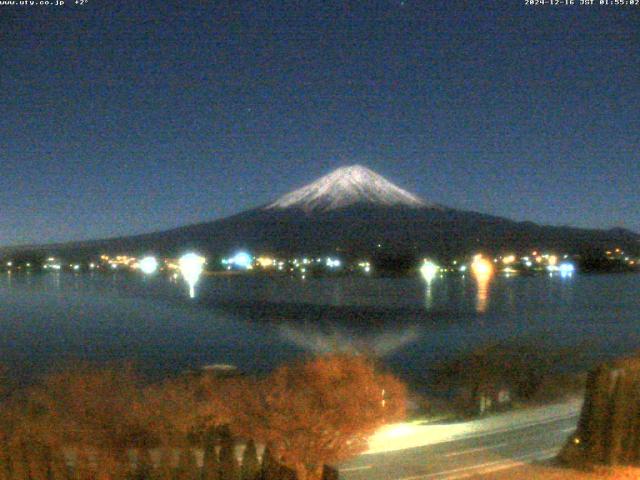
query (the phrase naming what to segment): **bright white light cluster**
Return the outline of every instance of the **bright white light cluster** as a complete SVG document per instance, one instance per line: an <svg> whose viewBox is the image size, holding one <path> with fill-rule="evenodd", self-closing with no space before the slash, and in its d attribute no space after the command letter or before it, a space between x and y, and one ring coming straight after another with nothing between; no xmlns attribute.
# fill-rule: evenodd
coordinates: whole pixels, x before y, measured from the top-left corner
<svg viewBox="0 0 640 480"><path fill-rule="evenodd" d="M334 259L330 257L329 256L326 260L326 263L327 267L332 268L339 268L341 265L342 264L340 260L338 259Z"/></svg>
<svg viewBox="0 0 640 480"><path fill-rule="evenodd" d="M205 262L206 262L205 258L194 253L188 253L179 258L179 268L183 277L189 286L191 298L195 297L195 286L199 279L203 271Z"/></svg>
<svg viewBox="0 0 640 480"><path fill-rule="evenodd" d="M423 264L420 269L420 272L424 280L429 283L435 278L440 269L438 265L429 260L424 260Z"/></svg>
<svg viewBox="0 0 640 480"><path fill-rule="evenodd" d="M139 267L141 271L145 274L149 275L155 273L158 268L158 262L156 258L152 256L148 256L141 259L139 263Z"/></svg>
<svg viewBox="0 0 640 480"><path fill-rule="evenodd" d="M229 268L234 265L239 268L246 269L251 269L253 262L253 257L249 253L244 251L241 251L236 253L231 257L222 261L223 264L229 265Z"/></svg>
<svg viewBox="0 0 640 480"><path fill-rule="evenodd" d="M558 267L559 270L562 277L567 277L572 276L575 270L575 267L572 263L568 262L562 262Z"/></svg>

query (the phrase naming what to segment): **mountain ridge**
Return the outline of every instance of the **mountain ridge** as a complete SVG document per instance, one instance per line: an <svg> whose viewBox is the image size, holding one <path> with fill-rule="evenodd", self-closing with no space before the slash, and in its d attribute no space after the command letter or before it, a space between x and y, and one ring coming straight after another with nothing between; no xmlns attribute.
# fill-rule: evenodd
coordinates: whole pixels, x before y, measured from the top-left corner
<svg viewBox="0 0 640 480"><path fill-rule="evenodd" d="M217 220L188 225L167 230L131 236L57 244L0 248L0 253L29 251L45 254L94 255L104 253L122 253L139 254L152 252L172 256L191 248L213 256L227 254L239 248L248 248L255 252L285 254L342 252L354 255L368 255L382 251L398 254L451 256L476 252L525 251L532 249L547 249L575 253L619 247L640 254L640 234L618 228L603 230L541 225L528 221L517 221L478 212L459 210L427 202L395 185L365 167L353 165L335 171L270 203Z"/></svg>

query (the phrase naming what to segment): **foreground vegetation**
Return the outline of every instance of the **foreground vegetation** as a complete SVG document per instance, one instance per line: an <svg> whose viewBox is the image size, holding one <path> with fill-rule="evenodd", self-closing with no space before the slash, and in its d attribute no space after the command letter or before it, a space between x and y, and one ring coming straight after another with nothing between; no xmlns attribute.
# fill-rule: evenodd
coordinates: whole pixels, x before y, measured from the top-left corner
<svg viewBox="0 0 640 480"><path fill-rule="evenodd" d="M50 374L37 384L5 395L0 415L0 480L55 479L182 479L239 480L291 478L313 480L321 477L323 465L344 460L365 450L368 437L382 424L403 419L406 393L403 384L390 375L376 371L372 363L362 356L330 355L279 368L265 378L222 378L206 373L184 375L155 384L148 384L128 365L101 367L86 365ZM255 444L267 446L259 467ZM240 450L244 457L241 468L236 458Z"/></svg>
<svg viewBox="0 0 640 480"><path fill-rule="evenodd" d="M513 408L524 408L553 403L567 399L583 396L586 377L586 373L562 372L560 367L580 360L581 351L577 349L563 349L549 348L532 342L518 341L488 344L472 351L436 364L429 370L429 377L425 381L435 395L423 400L425 413L438 417L465 418ZM483 397L490 402L482 402Z"/></svg>

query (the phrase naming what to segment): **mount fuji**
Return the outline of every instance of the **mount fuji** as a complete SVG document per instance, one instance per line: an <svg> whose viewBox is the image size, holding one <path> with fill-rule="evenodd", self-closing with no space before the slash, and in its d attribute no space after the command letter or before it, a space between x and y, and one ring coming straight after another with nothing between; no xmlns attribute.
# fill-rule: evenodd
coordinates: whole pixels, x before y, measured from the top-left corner
<svg viewBox="0 0 640 480"><path fill-rule="evenodd" d="M449 258L481 251L488 253L510 251L523 252L532 249L551 249L562 252L583 253L599 251L617 246L634 253L640 252L640 235L624 229L599 230L537 225L531 222L518 222L504 218L475 212L458 210L426 201L402 189L366 167L355 165L338 169L309 184L265 205L222 219L144 235L83 242L10 249L45 254L55 254L79 257L104 253L125 253L139 254L150 252L172 256L192 248L210 256L226 255L240 248L249 249L253 252L285 255L338 253L354 256L396 255L405 256L431 255Z"/></svg>

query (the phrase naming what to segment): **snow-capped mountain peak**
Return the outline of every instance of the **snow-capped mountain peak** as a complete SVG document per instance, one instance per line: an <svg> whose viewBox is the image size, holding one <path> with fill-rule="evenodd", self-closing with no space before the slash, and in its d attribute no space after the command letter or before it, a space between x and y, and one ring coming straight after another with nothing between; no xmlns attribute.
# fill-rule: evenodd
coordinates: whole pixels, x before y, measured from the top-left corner
<svg viewBox="0 0 640 480"><path fill-rule="evenodd" d="M267 206L266 209L300 208L306 211L322 210L324 211L337 209L356 204L373 204L387 206L396 206L400 205L416 208L430 206L416 196L398 187L368 168L358 165L354 165L340 168L324 176L312 183L285 195Z"/></svg>

